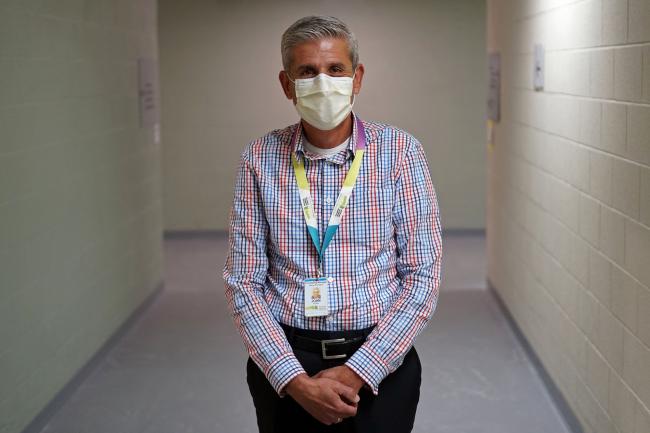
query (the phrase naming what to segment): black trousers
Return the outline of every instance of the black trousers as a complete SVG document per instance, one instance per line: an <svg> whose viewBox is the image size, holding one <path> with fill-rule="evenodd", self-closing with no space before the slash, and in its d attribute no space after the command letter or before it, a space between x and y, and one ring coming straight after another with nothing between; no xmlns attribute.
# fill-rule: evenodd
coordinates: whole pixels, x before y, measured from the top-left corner
<svg viewBox="0 0 650 433"><path fill-rule="evenodd" d="M410 433L413 427L420 391L422 369L419 357L413 346L406 355L402 365L380 383L377 397L364 387L359 390L360 399L355 417L344 418L342 422L327 426L313 417L288 395L280 398L260 369L249 356L246 367L248 384L256 411L257 421L260 433L318 433L322 432L337 433ZM347 359L323 360L320 355L294 348L295 355L307 373L311 376L324 369L344 364Z"/></svg>

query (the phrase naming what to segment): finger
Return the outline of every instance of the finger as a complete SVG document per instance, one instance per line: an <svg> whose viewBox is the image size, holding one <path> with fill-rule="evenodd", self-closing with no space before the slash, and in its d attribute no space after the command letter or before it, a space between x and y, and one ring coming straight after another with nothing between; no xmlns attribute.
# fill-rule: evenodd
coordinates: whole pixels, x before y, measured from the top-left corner
<svg viewBox="0 0 650 433"><path fill-rule="evenodd" d="M338 389L334 387L327 392L326 402L329 409L329 414L339 417L345 418L356 415L357 408L356 405L352 405L345 402L341 396L336 390Z"/></svg>
<svg viewBox="0 0 650 433"><path fill-rule="evenodd" d="M350 404L355 404L359 402L360 398L354 391L353 389L346 385L339 383L335 389L339 395L343 397Z"/></svg>
<svg viewBox="0 0 650 433"><path fill-rule="evenodd" d="M340 417L345 418L355 416L357 412L357 408L358 407L349 405L341 401L339 405L337 405L336 411Z"/></svg>
<svg viewBox="0 0 650 433"><path fill-rule="evenodd" d="M347 404L356 407L358 406L358 400L357 402L353 401L351 401L347 398L343 396L340 396L341 400L342 400Z"/></svg>
<svg viewBox="0 0 650 433"><path fill-rule="evenodd" d="M330 409L322 410L310 411L310 414L322 424L329 425L333 423L337 418L339 416Z"/></svg>
<svg viewBox="0 0 650 433"><path fill-rule="evenodd" d="M338 416L330 414L326 415L328 416L325 416L321 419L319 419L323 424L327 425L331 425L335 423L337 421L338 417Z"/></svg>
<svg viewBox="0 0 650 433"><path fill-rule="evenodd" d="M337 401L332 404L333 413L339 417L345 418L355 416L357 413L357 405L351 405L347 403L338 395Z"/></svg>
<svg viewBox="0 0 650 433"><path fill-rule="evenodd" d="M322 370L312 377L317 378L324 378L333 379L335 378L330 371L326 370Z"/></svg>

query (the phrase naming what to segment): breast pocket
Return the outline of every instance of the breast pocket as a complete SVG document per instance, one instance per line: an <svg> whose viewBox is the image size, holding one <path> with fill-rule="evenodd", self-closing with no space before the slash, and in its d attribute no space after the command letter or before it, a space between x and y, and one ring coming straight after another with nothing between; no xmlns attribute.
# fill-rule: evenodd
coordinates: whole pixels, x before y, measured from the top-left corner
<svg viewBox="0 0 650 433"><path fill-rule="evenodd" d="M305 220L301 209L289 208L280 207L276 215L278 228L281 233L290 234L293 236L298 236L307 229Z"/></svg>
<svg viewBox="0 0 650 433"><path fill-rule="evenodd" d="M303 215L298 190L292 185L279 185L275 183L263 184L261 190L262 199L267 219L272 229L276 228L284 231L287 227L291 227L301 223L303 220Z"/></svg>
<svg viewBox="0 0 650 433"><path fill-rule="evenodd" d="M386 182L379 184L369 185L360 192L351 203L354 228L354 244L363 247L370 254L376 253L386 246L393 234L392 215L392 210L394 202L394 187L392 182Z"/></svg>

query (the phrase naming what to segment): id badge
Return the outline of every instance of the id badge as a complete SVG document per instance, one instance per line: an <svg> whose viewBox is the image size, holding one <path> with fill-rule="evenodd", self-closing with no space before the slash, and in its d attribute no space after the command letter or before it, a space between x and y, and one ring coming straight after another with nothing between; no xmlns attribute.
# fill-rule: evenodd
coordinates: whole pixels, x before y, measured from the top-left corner
<svg viewBox="0 0 650 433"><path fill-rule="evenodd" d="M324 316L328 315L328 279L324 277L318 278L308 278L304 280L305 306L305 317L311 317Z"/></svg>

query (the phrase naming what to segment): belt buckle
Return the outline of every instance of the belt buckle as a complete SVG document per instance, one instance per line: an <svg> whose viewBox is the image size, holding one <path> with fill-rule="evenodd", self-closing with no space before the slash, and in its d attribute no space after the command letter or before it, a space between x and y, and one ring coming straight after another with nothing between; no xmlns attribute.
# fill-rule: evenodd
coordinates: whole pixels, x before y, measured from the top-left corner
<svg viewBox="0 0 650 433"><path fill-rule="evenodd" d="M336 338L338 339L333 339L321 340L322 358L325 359L338 359L343 358L347 356L347 354L331 355L327 355L326 350L326 344L329 343L341 343L346 341L345 338Z"/></svg>

